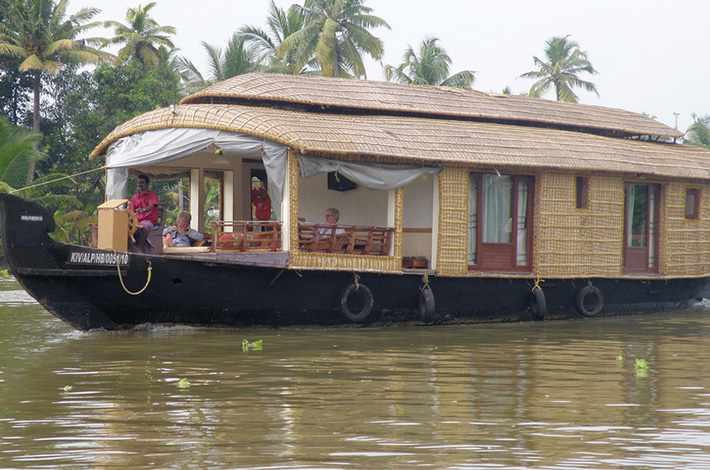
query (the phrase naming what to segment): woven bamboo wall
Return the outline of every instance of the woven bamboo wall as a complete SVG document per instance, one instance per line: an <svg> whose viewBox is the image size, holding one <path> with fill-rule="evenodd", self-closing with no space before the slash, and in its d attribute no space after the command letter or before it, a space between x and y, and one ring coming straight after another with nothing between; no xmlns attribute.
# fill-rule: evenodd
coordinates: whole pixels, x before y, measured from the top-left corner
<svg viewBox="0 0 710 470"><path fill-rule="evenodd" d="M664 238L661 242L662 253L661 258L665 263L664 275L672 276L691 276L706 275L710 273L710 200L710 185L688 185L680 183L670 183L665 186L665 224ZM687 187L700 189L700 198L699 219L685 219L685 195Z"/></svg>
<svg viewBox="0 0 710 470"><path fill-rule="evenodd" d="M621 178L601 176L589 176L588 209L576 209L576 174L567 174L548 173L538 175L536 182L536 206L534 225L536 229L536 236L534 242L534 269L541 277L555 277L559 278L601 276L617 276L621 275L622 259L624 196L624 184Z"/></svg>
<svg viewBox="0 0 710 470"><path fill-rule="evenodd" d="M467 236L469 171L465 169L455 169L447 168L439 176L439 217L437 259L436 270L440 275L461 276L468 274L467 255Z"/></svg>
<svg viewBox="0 0 710 470"><path fill-rule="evenodd" d="M403 211L403 189L398 189L395 193L395 227L399 228L395 231L393 243L393 256L376 256L345 254L322 253L302 252L298 250L298 191L299 177L298 158L293 152L289 150L288 167L288 174L290 189L290 211L291 215L290 232L290 267L296 269L325 269L376 272L401 272L402 238L401 224Z"/></svg>

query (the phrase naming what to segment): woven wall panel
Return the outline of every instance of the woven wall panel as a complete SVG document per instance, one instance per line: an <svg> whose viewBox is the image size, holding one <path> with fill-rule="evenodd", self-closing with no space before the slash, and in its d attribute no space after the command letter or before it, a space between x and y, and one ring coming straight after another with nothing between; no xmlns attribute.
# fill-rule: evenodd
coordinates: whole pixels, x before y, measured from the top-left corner
<svg viewBox="0 0 710 470"><path fill-rule="evenodd" d="M670 183L665 186L664 194L666 203L665 212L665 229L662 233L661 256L666 275L678 277L708 275L710 270L710 185L691 185L690 187L700 189L700 202L699 219L685 219L685 198L687 185L679 183Z"/></svg>
<svg viewBox="0 0 710 470"><path fill-rule="evenodd" d="M535 271L543 277L563 277L619 276L621 270L621 240L623 228L623 183L620 179L600 176L589 176L588 209L576 209L576 174L548 173L539 175L536 182L537 189L535 226L537 231L535 241Z"/></svg>
<svg viewBox="0 0 710 470"><path fill-rule="evenodd" d="M439 176L439 196L440 200L437 257L436 271L443 275L450 275L459 276L467 274L468 268L467 262L468 202L469 172L461 169L445 169Z"/></svg>

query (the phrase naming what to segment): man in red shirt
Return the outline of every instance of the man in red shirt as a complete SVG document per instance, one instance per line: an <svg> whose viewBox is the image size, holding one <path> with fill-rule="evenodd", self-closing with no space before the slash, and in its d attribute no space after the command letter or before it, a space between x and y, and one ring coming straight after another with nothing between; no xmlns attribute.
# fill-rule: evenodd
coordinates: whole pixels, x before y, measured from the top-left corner
<svg viewBox="0 0 710 470"><path fill-rule="evenodd" d="M148 229L153 227L158 223L159 211L158 206L159 202L158 197L155 193L148 189L150 180L146 175L142 174L137 177L137 187L138 193L133 196L130 202L130 210L136 213L138 225Z"/></svg>

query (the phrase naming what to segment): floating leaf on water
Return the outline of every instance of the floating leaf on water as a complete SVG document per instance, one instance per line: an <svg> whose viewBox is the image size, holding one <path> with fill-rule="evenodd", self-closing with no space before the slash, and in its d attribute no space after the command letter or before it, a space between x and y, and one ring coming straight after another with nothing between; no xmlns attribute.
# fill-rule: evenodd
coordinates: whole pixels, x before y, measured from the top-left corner
<svg viewBox="0 0 710 470"><path fill-rule="evenodd" d="M619 361L623 361L624 359L624 357L621 353L617 355L616 358Z"/></svg>
<svg viewBox="0 0 710 470"><path fill-rule="evenodd" d="M186 378L182 378L177 384L179 388L186 388L190 387L191 384L190 383Z"/></svg>
<svg viewBox="0 0 710 470"><path fill-rule="evenodd" d="M263 340L259 340L252 343L251 343L246 339L244 339L242 343L242 347L244 352L246 352L250 350L261 350L262 346Z"/></svg>
<svg viewBox="0 0 710 470"><path fill-rule="evenodd" d="M68 386L63 387L63 391L66 392L70 392L73 388L74 387L70 385L66 385Z"/></svg>
<svg viewBox="0 0 710 470"><path fill-rule="evenodd" d="M634 365L635 369L639 370L639 369L643 370L647 370L649 366L649 363L644 359L640 359L636 358L635 361Z"/></svg>

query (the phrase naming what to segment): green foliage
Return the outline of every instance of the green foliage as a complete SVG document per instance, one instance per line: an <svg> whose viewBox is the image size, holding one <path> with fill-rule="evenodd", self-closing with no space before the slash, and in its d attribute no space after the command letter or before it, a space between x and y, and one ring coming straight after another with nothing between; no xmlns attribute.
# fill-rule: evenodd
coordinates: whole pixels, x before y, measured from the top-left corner
<svg viewBox="0 0 710 470"><path fill-rule="evenodd" d="M378 27L390 28L387 22L380 18L370 14L372 9L363 5L364 0L306 0L303 7L293 5L306 20L305 27L285 38L277 50L280 57L289 57L296 62L306 64L314 57L320 67L320 71L323 76L336 77L350 77L367 78L361 54L366 54L380 61L384 53L383 42L370 33L368 29Z"/></svg>
<svg viewBox="0 0 710 470"><path fill-rule="evenodd" d="M593 75L598 73L592 66L587 57L586 52L581 51L577 43L568 39L569 35L564 37L554 37L547 41L545 51L546 61L533 56L534 62L538 69L523 74L519 77L535 79L536 81L531 87L529 95L535 97L540 97L552 87L555 91L557 101L563 101L577 103L579 98L571 89L576 88L582 88L590 92L598 93L594 84L581 79L577 76L582 73L588 73Z"/></svg>
<svg viewBox="0 0 710 470"><path fill-rule="evenodd" d="M301 9L293 6L286 11L276 6L273 0L269 4L269 12L267 20L268 32L254 26L244 26L240 28L237 34L239 38L243 40L245 45L253 47L253 51L257 54L257 62L264 72L292 74L300 74L305 72L308 59L300 56L295 50L278 50L284 39L302 29L305 25L305 18Z"/></svg>
<svg viewBox="0 0 710 470"><path fill-rule="evenodd" d="M189 388L191 384L188 379L184 378L180 379L177 384L178 388L184 389L185 388Z"/></svg>
<svg viewBox="0 0 710 470"><path fill-rule="evenodd" d="M32 111L31 104L27 97L31 95L33 87L33 81L31 76L26 73L19 72L19 59L4 58L0 58L0 115L5 115L11 123L19 125L31 126L32 120Z"/></svg>
<svg viewBox="0 0 710 470"><path fill-rule="evenodd" d="M99 24L87 22L100 11L94 8L85 8L67 18L65 17L68 0L60 0L55 4L53 0L6 0L9 12L5 21L0 24L0 54L19 59L18 71L23 72L31 72L33 76L33 131L40 132L40 96L42 85L42 73L55 76L65 64L79 64L96 63L102 60L111 60L113 56L94 47L101 44L101 38L86 38L78 39L79 34ZM35 164L31 162L28 169L27 182L31 182L34 178Z"/></svg>
<svg viewBox="0 0 710 470"><path fill-rule="evenodd" d="M247 339L243 339L242 346L243 352L247 352L251 350L262 350L263 344L263 340L258 340L254 342L250 343Z"/></svg>
<svg viewBox="0 0 710 470"><path fill-rule="evenodd" d="M136 60L130 60L115 66L101 65L92 72L71 73L73 70L59 76L50 92L55 104L50 113L50 120L46 130L49 157L42 171L57 170L72 174L100 167L104 162L100 159L90 160L89 155L95 146L117 126L137 115L178 102L181 96L179 89L179 77L170 70L153 68L145 70L141 62ZM102 172L95 172L85 178L90 192L101 188Z"/></svg>
<svg viewBox="0 0 710 470"><path fill-rule="evenodd" d="M92 233L89 224L97 224L97 215L90 216L87 212L80 210L67 211L57 210L54 215L56 227L54 234L59 241L89 246L92 238ZM95 214L97 209L93 208Z"/></svg>
<svg viewBox="0 0 710 470"><path fill-rule="evenodd" d="M0 189L7 191L22 187L25 182L28 169L30 164L45 157L43 153L35 150L35 144L41 137L39 134L31 132L11 124L4 118L0 118Z"/></svg>
<svg viewBox="0 0 710 470"><path fill-rule="evenodd" d="M701 117L694 114L692 116L694 121L688 129L684 138L684 143L708 149L710 149L710 115L706 115Z"/></svg>
<svg viewBox="0 0 710 470"><path fill-rule="evenodd" d="M393 81L400 83L422 85L440 85L467 89L471 89L475 76L473 71L466 70L449 76L449 71L451 63L451 59L446 52L439 44L437 38L425 38L420 45L418 53L409 46L402 58L402 62L397 68L387 64L384 69L385 76L388 81Z"/></svg>
<svg viewBox="0 0 710 470"><path fill-rule="evenodd" d="M649 373L649 363L645 359L641 359L637 358L634 363L634 372L636 377L643 378L648 377Z"/></svg>
<svg viewBox="0 0 710 470"><path fill-rule="evenodd" d="M160 56L159 47L164 46L173 50L174 46L169 36L176 34L176 29L171 26L161 26L150 16L149 11L157 5L154 1L144 7L128 8L126 15L127 25L116 21L108 21L103 24L107 27L114 28L115 36L105 41L105 44L122 44L123 46L118 53L119 58L123 60L136 59L144 66L150 65L156 68L160 66Z"/></svg>

